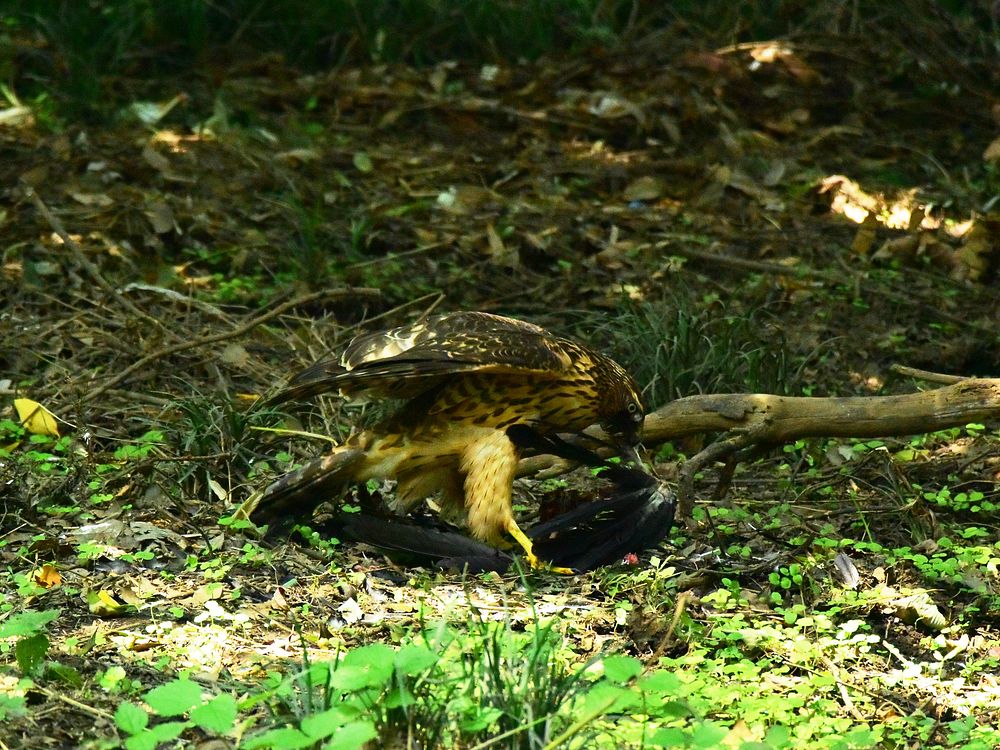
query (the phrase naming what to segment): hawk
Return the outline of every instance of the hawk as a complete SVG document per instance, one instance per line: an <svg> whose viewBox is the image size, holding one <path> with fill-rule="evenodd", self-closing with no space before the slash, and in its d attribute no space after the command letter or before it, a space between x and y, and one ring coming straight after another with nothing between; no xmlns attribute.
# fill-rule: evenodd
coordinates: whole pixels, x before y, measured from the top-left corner
<svg viewBox="0 0 1000 750"><path fill-rule="evenodd" d="M529 539L517 525L512 511L512 487L517 464L526 442L521 435L545 436L578 431L598 423L624 455L633 457L641 436L645 411L640 391L632 377L616 362L580 344L520 320L479 312L454 312L390 330L359 336L350 342L340 359L321 361L294 377L287 388L268 402L274 404L335 391L347 398L368 397L405 400L397 411L374 426L355 434L328 453L266 487L250 519L258 525L287 526L291 519L310 515L320 504L352 484L374 479L396 479L397 485L393 510L404 514L422 500L439 493L440 514L448 520L464 520L473 536L492 545L503 545L505 533L521 546L531 567L541 566Z"/></svg>

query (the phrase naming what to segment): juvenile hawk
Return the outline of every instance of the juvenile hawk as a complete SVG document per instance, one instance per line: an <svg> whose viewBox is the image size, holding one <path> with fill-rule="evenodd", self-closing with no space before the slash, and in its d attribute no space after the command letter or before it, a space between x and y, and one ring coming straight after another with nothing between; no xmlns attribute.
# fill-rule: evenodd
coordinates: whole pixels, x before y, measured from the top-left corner
<svg viewBox="0 0 1000 750"><path fill-rule="evenodd" d="M540 565L529 540L515 522L512 510L512 485L523 444L508 436L526 429L540 436L579 431L598 423L625 455L632 455L641 437L644 409L639 389L632 377L616 362L579 344L522 321L480 312L455 312L414 324L354 338L338 361L323 361L298 374L271 404L335 391L348 398L365 397L406 399L401 409L375 426L355 434L339 447L267 486L250 520L280 527L312 513L318 505L342 491L348 483L391 478L397 480L395 511L406 512L421 500L439 492L442 516L464 518L474 537L496 546L507 533L523 548L532 567Z"/></svg>

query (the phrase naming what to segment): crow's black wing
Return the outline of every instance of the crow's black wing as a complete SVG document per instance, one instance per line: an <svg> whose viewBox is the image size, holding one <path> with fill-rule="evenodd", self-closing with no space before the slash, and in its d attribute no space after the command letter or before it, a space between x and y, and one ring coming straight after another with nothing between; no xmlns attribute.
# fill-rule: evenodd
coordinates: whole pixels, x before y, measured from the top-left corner
<svg viewBox="0 0 1000 750"><path fill-rule="evenodd" d="M517 425L508 429L507 434L519 447L552 454L590 466L603 469L599 475L613 482L613 487L608 498L581 505L528 530L535 551L540 558L559 566L585 570L618 562L631 553L638 554L658 545L669 533L673 525L676 506L675 494L654 477L643 471L608 462L586 449L569 443L554 435L541 435L527 426Z"/></svg>
<svg viewBox="0 0 1000 750"><path fill-rule="evenodd" d="M559 566L585 570L621 562L630 554L640 554L659 545L672 529L676 506L676 498L673 492L661 486L658 480L638 471L634 471L652 481L645 483L636 482L629 476L625 486L615 486L610 497L579 506L527 531L536 553L540 558Z"/></svg>

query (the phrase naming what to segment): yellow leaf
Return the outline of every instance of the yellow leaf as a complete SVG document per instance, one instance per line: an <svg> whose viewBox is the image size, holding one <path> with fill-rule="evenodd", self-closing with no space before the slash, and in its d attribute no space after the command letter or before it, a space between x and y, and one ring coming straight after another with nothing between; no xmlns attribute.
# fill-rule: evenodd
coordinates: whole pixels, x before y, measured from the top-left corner
<svg viewBox="0 0 1000 750"><path fill-rule="evenodd" d="M57 418L41 404L30 399L14 399L14 406L21 424L32 434L46 435L54 437L59 437Z"/></svg>
<svg viewBox="0 0 1000 750"><path fill-rule="evenodd" d="M35 570L33 575L36 582L45 588L50 588L61 585L62 580L61 575L53 565L49 564L45 564L40 568Z"/></svg>
<svg viewBox="0 0 1000 750"><path fill-rule="evenodd" d="M877 218L873 213L869 213L860 225L851 245L852 252L859 255L865 255L869 252L875 241L878 224Z"/></svg>
<svg viewBox="0 0 1000 750"><path fill-rule="evenodd" d="M98 616L107 617L119 616L125 613L128 609L128 605L118 601L111 592L103 589L97 592L90 591L87 595L88 607L90 612Z"/></svg>

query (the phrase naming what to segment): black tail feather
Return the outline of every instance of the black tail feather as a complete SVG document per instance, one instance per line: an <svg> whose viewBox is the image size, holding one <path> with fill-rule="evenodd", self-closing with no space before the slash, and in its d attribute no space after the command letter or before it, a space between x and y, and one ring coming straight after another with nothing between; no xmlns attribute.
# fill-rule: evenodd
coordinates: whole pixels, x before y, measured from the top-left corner
<svg viewBox="0 0 1000 750"><path fill-rule="evenodd" d="M397 518L387 518L358 513L340 513L337 517L338 526L352 538L383 547L430 557L470 557L491 554L499 551L466 535L456 532L442 530ZM410 536L412 529L419 529L419 536L415 539Z"/></svg>
<svg viewBox="0 0 1000 750"><path fill-rule="evenodd" d="M405 553L422 559L441 569L463 569L473 573L492 571L505 572L513 562L511 556L502 551L457 532L445 531L412 519L391 518L362 513L341 513L335 515L322 529L349 540L364 543L386 550Z"/></svg>
<svg viewBox="0 0 1000 750"><path fill-rule="evenodd" d="M508 429L508 436L521 447L541 452L546 452L602 470L599 475L611 481L615 487L610 498L581 505L527 531L539 556L559 566L585 570L621 561L629 553L637 554L655 546L665 538L673 526L676 504L675 494L661 484L659 480L644 471L609 462L590 451L553 435L542 435L526 426L516 426Z"/></svg>

